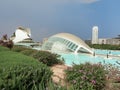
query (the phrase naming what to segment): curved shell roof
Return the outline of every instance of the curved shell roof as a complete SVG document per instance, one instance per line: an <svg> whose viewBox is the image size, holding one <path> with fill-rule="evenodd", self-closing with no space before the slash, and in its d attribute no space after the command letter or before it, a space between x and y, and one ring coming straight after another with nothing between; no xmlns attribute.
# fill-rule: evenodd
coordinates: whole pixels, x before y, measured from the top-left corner
<svg viewBox="0 0 120 90"><path fill-rule="evenodd" d="M53 37L57 37L65 39L70 41L74 43L83 48L87 50L88 52L93 53L92 49L81 39L78 37L72 34L66 33L61 33L51 36Z"/></svg>

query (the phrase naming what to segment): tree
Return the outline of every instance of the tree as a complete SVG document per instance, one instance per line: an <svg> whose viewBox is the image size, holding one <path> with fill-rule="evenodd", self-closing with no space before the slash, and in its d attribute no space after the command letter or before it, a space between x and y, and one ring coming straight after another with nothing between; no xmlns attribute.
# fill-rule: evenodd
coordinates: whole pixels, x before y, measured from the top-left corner
<svg viewBox="0 0 120 90"><path fill-rule="evenodd" d="M9 40L7 43L7 47L11 50L13 48L13 44L12 40Z"/></svg>
<svg viewBox="0 0 120 90"><path fill-rule="evenodd" d="M2 39L0 41L0 45L8 48L11 50L14 44L13 44L12 40L8 40L7 34L3 35Z"/></svg>

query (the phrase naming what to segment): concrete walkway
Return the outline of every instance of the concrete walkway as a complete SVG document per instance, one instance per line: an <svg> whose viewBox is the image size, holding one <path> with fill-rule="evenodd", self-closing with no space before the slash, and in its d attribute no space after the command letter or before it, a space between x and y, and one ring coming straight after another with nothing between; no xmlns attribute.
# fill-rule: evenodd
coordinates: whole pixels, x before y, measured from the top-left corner
<svg viewBox="0 0 120 90"><path fill-rule="evenodd" d="M64 82L65 74L64 70L65 70L69 67L65 65L55 65L51 67L52 72L53 70L53 74L52 78L54 82L58 84L65 85L65 80Z"/></svg>

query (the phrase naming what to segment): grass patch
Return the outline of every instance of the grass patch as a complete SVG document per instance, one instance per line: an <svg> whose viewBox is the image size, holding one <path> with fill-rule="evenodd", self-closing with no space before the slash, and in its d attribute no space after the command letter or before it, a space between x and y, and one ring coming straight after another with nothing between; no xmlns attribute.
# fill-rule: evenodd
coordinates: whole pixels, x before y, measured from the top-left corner
<svg viewBox="0 0 120 90"><path fill-rule="evenodd" d="M32 57L31 57L24 55L21 53L10 51L8 48L8 50L5 48L0 46L0 90L45 90L40 88L45 88L47 87L46 84L50 80L51 80L52 73L49 67L48 67L44 64L38 61Z"/></svg>
<svg viewBox="0 0 120 90"><path fill-rule="evenodd" d="M35 58L36 60L45 64L48 66L52 66L56 64L64 64L64 60L63 57L62 59L60 55L56 54L46 51L40 51L29 48L24 47L20 46L14 46L12 49L12 51L17 52L19 52L25 55Z"/></svg>
<svg viewBox="0 0 120 90"><path fill-rule="evenodd" d="M39 62L37 60L31 57L29 57L20 53L14 52L7 50L9 51L1 51L0 54L0 66L10 66L14 64L14 65L17 64L24 64L22 63L30 65L32 64L36 64Z"/></svg>
<svg viewBox="0 0 120 90"><path fill-rule="evenodd" d="M10 50L6 47L0 46L0 52L3 51L8 51Z"/></svg>

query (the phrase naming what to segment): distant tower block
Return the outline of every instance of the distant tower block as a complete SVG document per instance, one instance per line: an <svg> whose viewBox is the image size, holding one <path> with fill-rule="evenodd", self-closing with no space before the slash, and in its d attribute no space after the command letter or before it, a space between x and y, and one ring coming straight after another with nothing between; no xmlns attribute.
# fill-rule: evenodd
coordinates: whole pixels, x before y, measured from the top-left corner
<svg viewBox="0 0 120 90"><path fill-rule="evenodd" d="M92 44L98 44L98 26L94 26L92 29Z"/></svg>

